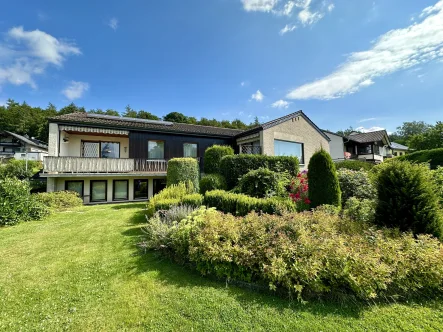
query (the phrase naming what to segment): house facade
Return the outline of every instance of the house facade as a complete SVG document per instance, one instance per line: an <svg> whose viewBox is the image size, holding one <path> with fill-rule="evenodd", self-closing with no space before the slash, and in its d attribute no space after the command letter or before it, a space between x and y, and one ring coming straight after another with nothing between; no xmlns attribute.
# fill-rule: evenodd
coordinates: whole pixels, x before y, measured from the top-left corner
<svg viewBox="0 0 443 332"><path fill-rule="evenodd" d="M148 199L166 186L167 160L177 157L195 157L203 170L203 157L206 149L215 144L232 146L237 153L261 153L269 155L294 155L299 157L302 167L306 167L312 154L321 147L329 151L328 138L300 111L272 121L246 131L231 129L169 122L127 118L84 113L74 113L60 116L50 119L49 130L49 156L44 158L42 176L47 178L47 188L48 192L64 190L76 191L84 198L84 204L144 200Z"/></svg>
<svg viewBox="0 0 443 332"><path fill-rule="evenodd" d="M400 156L404 155L409 151L409 147L395 142L391 142L391 148L394 156Z"/></svg>
<svg viewBox="0 0 443 332"><path fill-rule="evenodd" d="M0 131L0 158L8 159L12 158L20 160L28 160L43 161L44 157L48 155L48 149L46 144L35 139L25 136L19 135L15 133L7 131Z"/></svg>
<svg viewBox="0 0 443 332"><path fill-rule="evenodd" d="M322 131L328 136L330 140L329 145L331 158L335 161L345 160L345 155L346 149L345 151L344 141L348 139L342 136L332 132L325 130Z"/></svg>
<svg viewBox="0 0 443 332"><path fill-rule="evenodd" d="M378 163L383 162L384 159L393 157L390 140L386 130L381 130L367 133L351 133L346 139L344 143L348 159L358 159Z"/></svg>

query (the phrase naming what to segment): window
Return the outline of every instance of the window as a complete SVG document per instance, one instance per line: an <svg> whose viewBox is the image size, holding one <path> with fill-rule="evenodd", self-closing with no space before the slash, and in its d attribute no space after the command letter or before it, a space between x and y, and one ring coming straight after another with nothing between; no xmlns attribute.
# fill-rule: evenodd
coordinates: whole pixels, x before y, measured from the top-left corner
<svg viewBox="0 0 443 332"><path fill-rule="evenodd" d="M154 195L158 193L166 187L166 179L154 179L153 182L153 193Z"/></svg>
<svg viewBox="0 0 443 332"><path fill-rule="evenodd" d="M198 154L197 156L198 145L195 143L184 143L183 145L184 153L184 157L188 157L197 158Z"/></svg>
<svg viewBox="0 0 443 332"><path fill-rule="evenodd" d="M372 146L370 145L361 145L357 147L357 151L359 155L362 154L372 154Z"/></svg>
<svg viewBox="0 0 443 332"><path fill-rule="evenodd" d="M164 159L164 141L149 140L148 143L148 159Z"/></svg>
<svg viewBox="0 0 443 332"><path fill-rule="evenodd" d="M120 143L116 142L100 142L86 141L82 141L82 157L91 158L120 158Z"/></svg>
<svg viewBox="0 0 443 332"><path fill-rule="evenodd" d="M120 156L120 143L110 142L100 142L101 146L101 157L104 158L119 158Z"/></svg>
<svg viewBox="0 0 443 332"><path fill-rule="evenodd" d="M82 198L84 195L84 181L82 180L77 180L75 181L65 181L65 190L70 191L77 192Z"/></svg>
<svg viewBox="0 0 443 332"><path fill-rule="evenodd" d="M92 180L94 181L90 181L90 198L91 202L94 202L107 201L107 181L105 180Z"/></svg>
<svg viewBox="0 0 443 332"><path fill-rule="evenodd" d="M134 199L147 199L148 197L148 183L149 183L147 179L143 179L137 180L138 179L134 180Z"/></svg>
<svg viewBox="0 0 443 332"><path fill-rule="evenodd" d="M304 162L304 147L303 143L294 142L278 140L274 140L274 155L277 156L294 156L298 157L300 163L303 164Z"/></svg>
<svg viewBox="0 0 443 332"><path fill-rule="evenodd" d="M123 200L127 200L129 199L128 194L128 180L114 180L113 183L113 199L114 201Z"/></svg>

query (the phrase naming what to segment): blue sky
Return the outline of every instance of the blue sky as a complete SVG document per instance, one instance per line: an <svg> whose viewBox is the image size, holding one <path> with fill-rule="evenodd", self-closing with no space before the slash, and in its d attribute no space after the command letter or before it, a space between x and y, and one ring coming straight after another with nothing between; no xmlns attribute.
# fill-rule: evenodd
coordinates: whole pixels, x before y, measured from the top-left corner
<svg viewBox="0 0 443 332"><path fill-rule="evenodd" d="M125 105L162 115L176 110L190 116L229 119L239 118L250 123L256 115L263 122L301 109L321 128L336 130L350 127L368 129L385 128L391 132L404 121L423 120L432 123L443 118L443 0L378 0L221 0L105 1L44 1L16 1L3 3L0 19L0 104L11 98L44 107L50 102L61 108L72 101L88 109L93 108L124 110Z"/></svg>

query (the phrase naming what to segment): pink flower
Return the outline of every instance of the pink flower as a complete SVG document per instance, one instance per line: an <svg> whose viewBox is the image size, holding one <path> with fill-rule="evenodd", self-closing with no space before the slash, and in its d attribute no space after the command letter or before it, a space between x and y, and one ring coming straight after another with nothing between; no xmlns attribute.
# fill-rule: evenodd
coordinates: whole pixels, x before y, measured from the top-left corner
<svg viewBox="0 0 443 332"><path fill-rule="evenodd" d="M305 204L309 204L312 202L307 198L305 198L304 202Z"/></svg>

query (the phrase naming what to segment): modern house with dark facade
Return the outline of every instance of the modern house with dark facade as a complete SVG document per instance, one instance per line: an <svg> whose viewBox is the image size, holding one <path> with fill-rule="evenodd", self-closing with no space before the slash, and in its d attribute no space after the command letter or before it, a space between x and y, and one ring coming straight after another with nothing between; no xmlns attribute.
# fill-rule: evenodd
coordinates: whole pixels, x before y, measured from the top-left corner
<svg viewBox="0 0 443 332"><path fill-rule="evenodd" d="M51 118L49 126L49 156L44 159L43 177L47 177L48 191L71 190L79 192L86 204L104 202L146 200L165 187L168 160L175 157L188 157L197 158L202 169L204 152L209 147L215 144L232 146L237 153L255 153L271 155L291 155L298 156L302 167L306 167L312 154L321 147L329 151L329 139L303 112L299 111L261 125L246 131L215 127L129 118L83 113L74 113Z"/></svg>

